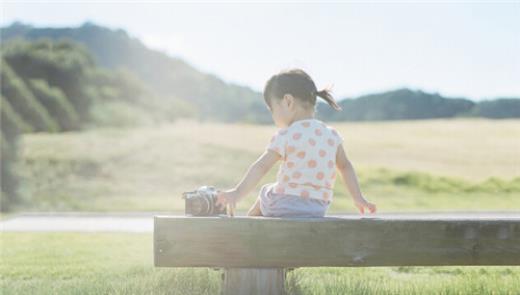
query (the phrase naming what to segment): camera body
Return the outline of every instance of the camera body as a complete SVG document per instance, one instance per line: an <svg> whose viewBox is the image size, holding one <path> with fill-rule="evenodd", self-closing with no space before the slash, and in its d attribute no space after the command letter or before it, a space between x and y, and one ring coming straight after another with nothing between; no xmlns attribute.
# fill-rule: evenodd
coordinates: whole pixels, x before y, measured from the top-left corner
<svg viewBox="0 0 520 295"><path fill-rule="evenodd" d="M216 206L217 196L218 191L212 186L202 186L197 189L193 191L183 193L183 199L185 199L185 214L195 216L216 216L222 214L226 214L226 208L224 207L221 208Z"/></svg>

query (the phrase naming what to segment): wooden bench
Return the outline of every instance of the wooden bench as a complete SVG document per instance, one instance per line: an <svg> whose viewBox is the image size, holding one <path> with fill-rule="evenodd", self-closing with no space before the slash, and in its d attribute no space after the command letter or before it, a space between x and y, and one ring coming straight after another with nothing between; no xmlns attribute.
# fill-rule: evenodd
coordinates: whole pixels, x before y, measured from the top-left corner
<svg viewBox="0 0 520 295"><path fill-rule="evenodd" d="M520 265L520 214L462 215L403 215L368 215L334 216L322 218L208 217L156 216L154 222L154 265L160 267L216 267L225 269L223 289L223 294L284 294L285 268L328 266L339 267L396 266L507 265Z"/></svg>

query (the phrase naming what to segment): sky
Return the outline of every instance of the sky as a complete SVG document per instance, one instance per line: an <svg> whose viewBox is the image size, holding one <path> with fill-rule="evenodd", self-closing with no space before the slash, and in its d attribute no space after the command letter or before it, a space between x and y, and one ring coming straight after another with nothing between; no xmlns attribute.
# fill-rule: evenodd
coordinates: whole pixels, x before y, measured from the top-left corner
<svg viewBox="0 0 520 295"><path fill-rule="evenodd" d="M333 95L338 99L391 90L402 87L434 93L449 97L465 97L473 100L492 99L498 97L520 97L520 0L516 1L428 2L405 1L395 2L215 2L180 2L84 1L80 2L2 1L1 25L6 26L17 20L37 27L78 26L88 21L114 29L121 28L142 41L149 47L183 59L199 70L217 75L225 81L248 86L260 92L270 76L286 68L299 67L308 72L319 89L332 84Z"/></svg>

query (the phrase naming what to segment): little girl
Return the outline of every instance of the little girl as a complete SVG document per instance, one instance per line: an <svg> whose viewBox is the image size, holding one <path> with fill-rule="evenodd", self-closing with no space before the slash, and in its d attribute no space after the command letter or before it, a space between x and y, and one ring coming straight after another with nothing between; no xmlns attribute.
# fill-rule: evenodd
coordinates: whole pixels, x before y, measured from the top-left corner
<svg viewBox="0 0 520 295"><path fill-rule="evenodd" d="M274 134L264 153L251 165L243 178L235 188L218 192L217 206L233 205L247 195L278 160L282 160L279 169L276 182L263 185L256 201L248 212L248 216L293 217L324 217L332 200L337 167L349 190L355 205L363 215L365 207L372 213L376 212L376 206L365 199L360 191L354 169L346 155L342 145L343 139L335 129L314 118L316 100L316 96L321 97L336 110L341 110L327 88L318 91L311 77L301 69L289 69L273 76L267 82L264 89L264 99L275 123L280 129Z"/></svg>

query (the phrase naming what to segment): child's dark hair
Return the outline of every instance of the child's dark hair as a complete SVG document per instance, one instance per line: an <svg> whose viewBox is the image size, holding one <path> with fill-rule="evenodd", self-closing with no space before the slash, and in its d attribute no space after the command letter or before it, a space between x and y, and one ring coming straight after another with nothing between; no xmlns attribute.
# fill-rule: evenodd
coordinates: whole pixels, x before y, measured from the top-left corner
<svg viewBox="0 0 520 295"><path fill-rule="evenodd" d="M314 108L316 101L316 96L323 98L330 106L339 111L342 110L330 93L330 89L323 89L318 91L314 82L307 73L300 69L288 69L272 76L267 82L264 89L264 100L270 108L272 99L282 99L285 94L291 94L297 99L306 104L310 107Z"/></svg>

